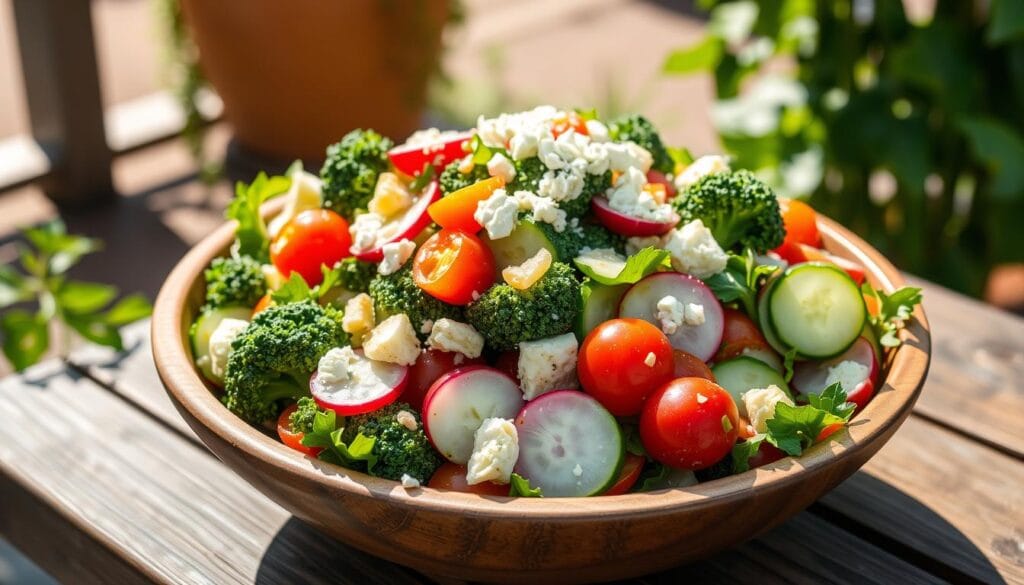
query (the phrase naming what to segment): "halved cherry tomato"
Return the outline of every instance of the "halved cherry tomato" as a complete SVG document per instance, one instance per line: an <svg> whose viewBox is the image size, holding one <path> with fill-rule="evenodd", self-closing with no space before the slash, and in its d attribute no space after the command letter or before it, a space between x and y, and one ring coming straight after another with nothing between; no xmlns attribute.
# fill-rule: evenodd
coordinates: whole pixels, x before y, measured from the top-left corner
<svg viewBox="0 0 1024 585"><path fill-rule="evenodd" d="M481 495L502 496L508 496L510 492L509 486L497 484L493 482L484 482L470 486L466 481L467 467L450 462L446 462L437 469L427 484L430 488L451 490Z"/></svg>
<svg viewBox="0 0 1024 585"><path fill-rule="evenodd" d="M579 350L578 359L578 373L581 386L615 416L631 416L640 412L647 397L660 386L672 378L674 369L673 350L669 340L661 330L644 320L632 318L617 318L602 323L588 334Z"/></svg>
<svg viewBox="0 0 1024 585"><path fill-rule="evenodd" d="M425 292L442 301L456 305L466 305L473 301L475 296L483 293L494 283L496 270L493 255L488 247L474 235L460 230L442 229L427 240L417 252L413 266L413 278L416 285Z"/></svg>
<svg viewBox="0 0 1024 585"><path fill-rule="evenodd" d="M748 466L752 469L772 463L781 459L787 454L780 450L766 441L764 441L759 446L758 452L748 460Z"/></svg>
<svg viewBox="0 0 1024 585"><path fill-rule="evenodd" d="M335 212L324 209L311 209L300 213L282 228L281 232L270 245L270 255L272 263L282 275L289 276L294 272L299 273L310 286L318 285L322 280L321 265L332 266L337 262L350 255L349 249L352 243L348 222Z"/></svg>
<svg viewBox="0 0 1024 585"><path fill-rule="evenodd" d="M643 445L651 457L666 465L681 469L698 470L712 466L730 453L738 437L739 418L737 408L730 394L715 383L702 378L677 378L658 389L644 404L640 419L640 434Z"/></svg>
<svg viewBox="0 0 1024 585"><path fill-rule="evenodd" d="M585 135L589 135L585 120L576 112L569 112L553 120L552 133L555 138L567 132L571 129L580 134Z"/></svg>
<svg viewBox="0 0 1024 585"><path fill-rule="evenodd" d="M388 152L388 156L393 166L399 171L410 177L420 174L428 163L440 169L466 154L469 141L474 134L470 131L459 134L437 144L399 145Z"/></svg>
<svg viewBox="0 0 1024 585"><path fill-rule="evenodd" d="M293 430L290 421L291 414L297 409L297 405L293 404L285 409L280 415L277 422L277 432L282 442L287 446L308 456L315 457L323 450L317 447L310 447L303 445L301 441L304 437L304 433Z"/></svg>
<svg viewBox="0 0 1024 585"><path fill-rule="evenodd" d="M267 293L259 300L253 309L252 314L253 317L259 313L266 309L273 304L272 296L271 293Z"/></svg>
<svg viewBox="0 0 1024 585"><path fill-rule="evenodd" d="M462 361L458 360L459 354L432 349L423 350L414 365L410 367L409 376L406 387L398 400L408 403L416 411L422 410L423 399L434 382L444 374L461 366L484 363L480 358L471 359L463 357Z"/></svg>
<svg viewBox="0 0 1024 585"><path fill-rule="evenodd" d="M619 477L610 489L606 490L603 495L621 495L626 493L631 489L638 479L641 474L646 458L632 453L627 453Z"/></svg>
<svg viewBox="0 0 1024 585"><path fill-rule="evenodd" d="M674 378L693 377L697 377L706 379L715 382L715 378L710 368L707 364L694 355L679 349L673 349L674 374Z"/></svg>
<svg viewBox="0 0 1024 585"><path fill-rule="evenodd" d="M798 200L789 200L783 203L782 216L786 233L784 243L804 244L820 248L821 241L816 222L816 212L807 204Z"/></svg>
<svg viewBox="0 0 1024 585"><path fill-rule="evenodd" d="M647 180L649 184L658 184L664 186L665 192L670 199L675 196L677 192L675 186L672 181L668 180L667 176L663 172L652 169L647 172Z"/></svg>
<svg viewBox="0 0 1024 585"><path fill-rule="evenodd" d="M474 218L478 204L491 196L495 190L504 187L504 180L500 177L491 177L458 190L442 198L430 205L428 212L431 218L441 227L461 230L470 233L477 233L482 227Z"/></svg>
<svg viewBox="0 0 1024 585"><path fill-rule="evenodd" d="M745 349L765 349L773 351L758 327L747 315L739 310L730 308L724 308L724 329L722 341L719 349L714 358L715 363L743 355Z"/></svg>

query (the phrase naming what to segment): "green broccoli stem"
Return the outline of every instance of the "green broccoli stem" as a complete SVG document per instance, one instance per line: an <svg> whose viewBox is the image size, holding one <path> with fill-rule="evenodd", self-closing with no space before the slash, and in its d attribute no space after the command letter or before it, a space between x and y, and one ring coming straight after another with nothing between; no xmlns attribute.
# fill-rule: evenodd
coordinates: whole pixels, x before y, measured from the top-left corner
<svg viewBox="0 0 1024 585"><path fill-rule="evenodd" d="M304 379L295 376L289 373L285 375L282 379L271 382L264 386L262 390L262 395L268 404L285 399L296 399L309 395L309 387L308 376Z"/></svg>

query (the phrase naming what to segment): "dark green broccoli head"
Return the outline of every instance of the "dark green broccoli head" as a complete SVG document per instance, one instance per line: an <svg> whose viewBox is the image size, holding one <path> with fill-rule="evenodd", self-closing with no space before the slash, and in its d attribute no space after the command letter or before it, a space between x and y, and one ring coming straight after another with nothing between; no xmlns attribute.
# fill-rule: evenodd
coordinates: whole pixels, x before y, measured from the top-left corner
<svg viewBox="0 0 1024 585"><path fill-rule="evenodd" d="M341 328L341 313L329 307L325 308L310 300L272 306L256 315L248 326L233 342L227 365L224 402L230 410L251 423L258 423L277 417L282 399L295 399L309 394L308 381L319 360L329 349L349 344L349 337Z"/></svg>
<svg viewBox="0 0 1024 585"><path fill-rule="evenodd" d="M206 282L206 302L204 309L214 309L231 306L253 307L265 293L267 289L261 265L257 260L247 256L213 259L209 268L205 270L204 275Z"/></svg>
<svg viewBox="0 0 1024 585"><path fill-rule="evenodd" d="M621 253L625 250L625 241L623 237L609 231L601 225L582 222L575 226L570 225L561 232L557 232L552 225L541 222L532 222L542 231L550 243L554 246L556 259L563 262L570 263L585 248L595 249L600 248L611 248Z"/></svg>
<svg viewBox="0 0 1024 585"><path fill-rule="evenodd" d="M466 174L462 173L459 167L462 160L456 160L445 167L440 176L439 183L442 195L446 196L460 189L489 178L490 176L486 165L475 165L470 173Z"/></svg>
<svg viewBox="0 0 1024 585"><path fill-rule="evenodd" d="M326 153L326 159L321 170L323 206L340 214L350 221L354 218L356 211L365 209L373 194L379 174L389 169L387 153L393 146L392 141L371 130L356 129L345 135L339 142L328 147Z"/></svg>
<svg viewBox="0 0 1024 585"><path fill-rule="evenodd" d="M344 442L349 443L360 433L367 437L375 438L373 452L378 459L370 471L371 475L398 481L405 473L425 484L444 460L431 445L425 434L420 419L420 415L406 403L396 402L370 413L354 416L348 419L341 437ZM405 411L415 419L415 429L410 429L397 417L401 411Z"/></svg>
<svg viewBox="0 0 1024 585"><path fill-rule="evenodd" d="M624 142L630 141L635 143L650 152L653 158L652 168L666 174L674 172L675 164L653 124L643 116L636 114L622 116L612 121L608 125L610 135L613 140Z"/></svg>
<svg viewBox="0 0 1024 585"><path fill-rule="evenodd" d="M719 244L726 250L748 247L760 254L780 246L785 236L785 231L777 198L772 189L747 170L706 175L673 201L673 205L680 216L682 225L698 218L709 228Z"/></svg>
<svg viewBox="0 0 1024 585"><path fill-rule="evenodd" d="M426 339L428 335L422 331L423 321L435 321L441 318L447 318L462 321L463 317L463 308L445 303L427 294L414 283L410 263L401 269L390 275L379 275L370 282L368 293L373 301L376 320L380 322L394 315L404 313L408 316L421 341Z"/></svg>
<svg viewBox="0 0 1024 585"><path fill-rule="evenodd" d="M568 263L554 262L544 276L528 289L520 291L504 283L493 286L482 296L466 308L466 318L484 337L488 347L497 350L515 350L521 341L530 341L567 333L572 330L574 321L581 308L580 283L575 276L574 270Z"/></svg>
<svg viewBox="0 0 1024 585"><path fill-rule="evenodd" d="M313 432L313 422L318 411L320 410L313 398L309 397L302 397L298 400L296 410L291 413L289 420L291 428L294 432L309 433Z"/></svg>
<svg viewBox="0 0 1024 585"><path fill-rule="evenodd" d="M580 194L573 200L559 202L559 208L565 211L568 217L579 217L587 213L590 209L590 202L595 195L602 194L611 186L611 171L599 175L585 174L584 184ZM540 181L549 170L545 164L537 157L532 157L515 162L516 175L509 187L509 191L522 190L538 193Z"/></svg>
<svg viewBox="0 0 1024 585"><path fill-rule="evenodd" d="M335 269L338 271L338 279L336 285L353 292L367 292L371 281L377 276L377 264L372 262L362 261L358 260L354 257L348 257L339 262Z"/></svg>

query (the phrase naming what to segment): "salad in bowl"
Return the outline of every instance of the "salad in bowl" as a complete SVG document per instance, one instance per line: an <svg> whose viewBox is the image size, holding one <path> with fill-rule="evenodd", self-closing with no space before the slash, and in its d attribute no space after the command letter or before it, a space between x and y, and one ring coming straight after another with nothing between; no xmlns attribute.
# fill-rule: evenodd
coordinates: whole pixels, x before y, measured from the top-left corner
<svg viewBox="0 0 1024 585"><path fill-rule="evenodd" d="M709 482L802 453L814 444L835 439L874 396L899 333L920 298L920 289L875 290L866 280L866 267L823 250L816 213L802 201L780 200L766 183L720 156L693 157L684 149L665 146L651 122L638 114L605 121L591 112L544 107L480 120L465 132L423 130L399 146L371 130L355 130L330 147L318 176L295 165L282 176L261 176L237 189L227 215L238 222L230 252L205 268L205 300L189 331L195 367L231 413L310 458L399 483L410 491L423 486L485 495L552 498L619 495ZM266 219L260 205L279 197L280 213Z"/></svg>

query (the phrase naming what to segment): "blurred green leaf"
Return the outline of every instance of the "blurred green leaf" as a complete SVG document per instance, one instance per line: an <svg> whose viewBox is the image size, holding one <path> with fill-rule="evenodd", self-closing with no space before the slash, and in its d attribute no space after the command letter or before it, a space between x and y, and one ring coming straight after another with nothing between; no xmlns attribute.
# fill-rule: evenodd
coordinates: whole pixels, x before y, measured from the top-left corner
<svg viewBox="0 0 1024 585"><path fill-rule="evenodd" d="M112 326L119 327L149 316L152 311L152 305L142 294L136 294L124 297L110 308L103 316L104 321Z"/></svg>
<svg viewBox="0 0 1024 585"><path fill-rule="evenodd" d="M47 322L38 316L23 310L11 310L0 317L0 331L3 335L3 342L2 346L4 354L17 371L22 371L38 361L46 351L49 344Z"/></svg>
<svg viewBox="0 0 1024 585"><path fill-rule="evenodd" d="M984 165L991 175L992 183L992 196L1003 199L1016 199L1024 196L1024 141L1019 133L1009 126L993 118L981 117L970 117L961 120L960 126L966 134L975 155Z"/></svg>
<svg viewBox="0 0 1024 585"><path fill-rule="evenodd" d="M85 255L99 250L102 246L99 240L87 237L67 234L65 226L61 220L55 219L41 226L25 230L24 235L41 256L46 256L50 258L48 267L51 274L62 274L75 264Z"/></svg>
<svg viewBox="0 0 1024 585"><path fill-rule="evenodd" d="M226 219L235 219L238 223L236 230L236 250L238 254L251 256L259 260L267 260L269 243L265 224L260 214L260 206L273 197L283 194L290 188L291 182L290 178L282 176L269 177L262 171L250 185L240 182L236 184L235 197L229 205L225 213Z"/></svg>
<svg viewBox="0 0 1024 585"><path fill-rule="evenodd" d="M966 111L975 106L979 100L980 76L985 64L974 62L975 52L971 45L973 31L967 30L948 22L934 22L927 27L914 29L906 42L893 48L889 60L890 70L894 76L929 92L934 100L955 112Z"/></svg>
<svg viewBox="0 0 1024 585"><path fill-rule="evenodd" d="M723 50L722 41L716 37L708 35L698 43L684 49L679 49L670 53L663 66L664 73L684 75L710 70L717 65Z"/></svg>
<svg viewBox="0 0 1024 585"><path fill-rule="evenodd" d="M78 281L65 281L57 290L56 297L58 305L66 312L80 314L98 311L111 302L117 295L116 287L103 284Z"/></svg>
<svg viewBox="0 0 1024 585"><path fill-rule="evenodd" d="M991 13L987 34L988 42L995 45L1017 40L1024 39L1024 3L1020 0L992 0Z"/></svg>
<svg viewBox="0 0 1024 585"><path fill-rule="evenodd" d="M21 301L29 300L32 295L26 279L11 267L5 265L0 267L0 308L4 308Z"/></svg>
<svg viewBox="0 0 1024 585"><path fill-rule="evenodd" d="M83 315L67 314L64 321L86 339L95 343L113 348L118 351L123 350L123 344L117 326L107 322L101 315Z"/></svg>

